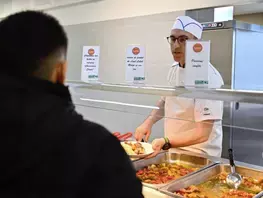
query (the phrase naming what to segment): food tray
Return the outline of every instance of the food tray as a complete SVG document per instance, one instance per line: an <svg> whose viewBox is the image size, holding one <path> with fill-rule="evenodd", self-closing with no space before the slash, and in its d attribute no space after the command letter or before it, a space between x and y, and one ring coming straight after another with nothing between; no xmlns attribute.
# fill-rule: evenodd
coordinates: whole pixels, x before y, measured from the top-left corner
<svg viewBox="0 0 263 198"><path fill-rule="evenodd" d="M230 171L230 166L228 165L220 164L216 164L195 174L196 175L190 175L181 179L177 181L173 181L173 182L159 189L161 192L166 194L170 196L171 197L179 198L183 198L183 196L177 195L173 193L181 189L186 188L192 185L198 185L202 183L206 182L211 178L223 172L225 172L229 173ZM243 176L247 177L251 177L255 179L262 179L263 177L263 172L258 170L250 169L245 167L237 166L236 171ZM255 198L259 198L263 197L263 192L261 192L255 196L253 197Z"/></svg>
<svg viewBox="0 0 263 198"><path fill-rule="evenodd" d="M189 175L192 175L202 170L211 166L215 165L216 163L204 157L202 157L191 155L183 154L179 152L177 153L163 152L153 158L149 159L140 160L133 162L134 168L135 166L136 171L140 170L152 164L171 163L176 163L190 166L194 168L200 168L200 169L194 172L180 178L179 179L183 178ZM165 184L151 184L143 183L144 186L156 189L158 189L177 180L174 180L170 182Z"/></svg>

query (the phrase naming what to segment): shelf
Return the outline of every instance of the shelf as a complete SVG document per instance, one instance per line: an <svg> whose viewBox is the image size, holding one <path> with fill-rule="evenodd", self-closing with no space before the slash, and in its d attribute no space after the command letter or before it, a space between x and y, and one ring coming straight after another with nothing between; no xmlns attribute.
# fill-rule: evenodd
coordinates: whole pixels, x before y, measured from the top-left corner
<svg viewBox="0 0 263 198"><path fill-rule="evenodd" d="M177 96L189 98L193 98L215 100L219 100L229 102L239 102L259 104L263 104L263 91L246 91L242 90L220 89L211 89L195 88L191 88L175 87L177 88L169 87L152 86L144 85L135 85L121 84L99 83L86 83L79 81L67 81L66 85L68 85L74 89L76 93L81 93L81 90L86 89L103 91L116 92L121 92L138 94L142 94L164 96Z"/></svg>

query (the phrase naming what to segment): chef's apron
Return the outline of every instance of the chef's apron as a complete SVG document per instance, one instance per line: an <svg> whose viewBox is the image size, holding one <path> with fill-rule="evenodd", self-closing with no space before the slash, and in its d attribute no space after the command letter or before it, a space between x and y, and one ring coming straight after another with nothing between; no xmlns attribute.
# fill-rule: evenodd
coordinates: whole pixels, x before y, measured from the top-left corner
<svg viewBox="0 0 263 198"><path fill-rule="evenodd" d="M207 120L214 120L212 131L209 138L206 142L182 148L182 149L201 154L206 154L212 156L220 157L222 150L222 136L223 138L222 129L223 103L222 101L216 101L196 99L189 98L175 97L164 97L163 100L165 100L165 136L169 137L169 135L184 132L187 137L187 131L195 130L195 122L199 122ZM170 85L175 86L184 86L184 74L185 70L177 64L174 64L170 70L168 76L168 80ZM223 85L223 81L221 76L217 70L210 64L209 71L209 87L215 88L219 88Z"/></svg>

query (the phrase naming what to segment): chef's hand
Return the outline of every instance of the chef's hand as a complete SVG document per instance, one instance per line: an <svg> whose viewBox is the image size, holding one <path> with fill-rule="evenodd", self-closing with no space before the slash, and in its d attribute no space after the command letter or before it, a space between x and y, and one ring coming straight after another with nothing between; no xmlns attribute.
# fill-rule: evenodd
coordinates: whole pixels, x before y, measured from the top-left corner
<svg viewBox="0 0 263 198"><path fill-rule="evenodd" d="M140 142L141 142L144 137L144 141L147 142L151 133L151 127L145 124L140 125L136 130L135 133L135 139Z"/></svg>
<svg viewBox="0 0 263 198"><path fill-rule="evenodd" d="M158 138L160 139L155 139L152 143L152 147L154 151L154 153L146 157L146 159L152 158L159 154L165 144L165 139L163 138Z"/></svg>

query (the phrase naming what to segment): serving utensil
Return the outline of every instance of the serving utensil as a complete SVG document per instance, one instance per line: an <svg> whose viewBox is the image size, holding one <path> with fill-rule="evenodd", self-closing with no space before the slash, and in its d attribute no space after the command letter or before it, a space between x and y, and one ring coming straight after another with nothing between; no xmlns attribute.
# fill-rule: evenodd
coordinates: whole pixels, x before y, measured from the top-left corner
<svg viewBox="0 0 263 198"><path fill-rule="evenodd" d="M231 173L227 175L226 182L230 188L238 189L242 181L242 176L237 173L236 172L234 160L233 151L234 150L230 149L228 150L229 154L229 157L231 169Z"/></svg>
<svg viewBox="0 0 263 198"><path fill-rule="evenodd" d="M126 141L130 139L131 137L132 139L133 133L131 132L127 132L129 133L126 133L122 135L117 136L117 138L121 141Z"/></svg>

